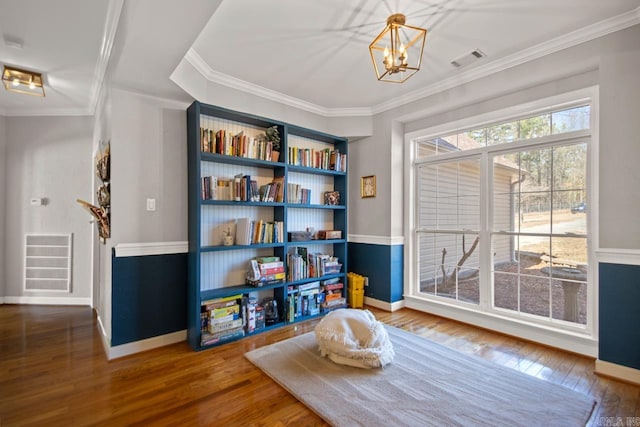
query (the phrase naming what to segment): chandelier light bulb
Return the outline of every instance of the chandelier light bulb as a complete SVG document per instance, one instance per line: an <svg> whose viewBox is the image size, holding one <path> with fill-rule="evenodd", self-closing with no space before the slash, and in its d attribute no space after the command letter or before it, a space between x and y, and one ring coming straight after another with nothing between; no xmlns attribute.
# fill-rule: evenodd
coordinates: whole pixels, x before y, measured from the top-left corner
<svg viewBox="0 0 640 427"><path fill-rule="evenodd" d="M17 77L13 79L12 84L14 86L19 86L20 82L18 78Z"/></svg>

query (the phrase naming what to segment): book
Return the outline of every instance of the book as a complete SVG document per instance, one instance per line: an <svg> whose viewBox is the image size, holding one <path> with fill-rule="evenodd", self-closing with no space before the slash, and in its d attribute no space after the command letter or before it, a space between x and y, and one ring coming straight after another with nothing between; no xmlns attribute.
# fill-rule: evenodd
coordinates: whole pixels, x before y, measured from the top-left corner
<svg viewBox="0 0 640 427"><path fill-rule="evenodd" d="M210 316L210 318L221 318L230 315L235 314L239 314L239 310L240 306L237 304L233 304L235 305L227 306L228 307L215 308L211 310L209 310Z"/></svg>
<svg viewBox="0 0 640 427"><path fill-rule="evenodd" d="M343 283L339 282L340 283L333 283L325 284L324 286L326 290L338 290L343 288L344 287Z"/></svg>
<svg viewBox="0 0 640 427"><path fill-rule="evenodd" d="M274 201L277 202L283 202L284 200L284 177L282 176L280 177L274 177L273 179L273 183L276 187Z"/></svg>
<svg viewBox="0 0 640 427"><path fill-rule="evenodd" d="M256 257L257 262L263 264L265 264L273 262L277 262L281 261L279 256L263 256L261 257Z"/></svg>
<svg viewBox="0 0 640 427"><path fill-rule="evenodd" d="M232 320L224 322L210 323L208 326L208 332L213 333L220 332L241 327L243 323L243 320L239 318L239 319Z"/></svg>
<svg viewBox="0 0 640 427"><path fill-rule="evenodd" d="M201 337L201 345L205 346L234 339L239 338L244 336L244 330L241 328L237 328L229 330L215 333L203 333Z"/></svg>
<svg viewBox="0 0 640 427"><path fill-rule="evenodd" d="M245 307L245 316L246 320L245 329L247 333L251 333L255 330L256 324L256 309L257 303L255 298L246 298L247 300Z"/></svg>
<svg viewBox="0 0 640 427"><path fill-rule="evenodd" d="M329 302L343 297L341 293L326 293L324 299L325 297L325 301Z"/></svg>
<svg viewBox="0 0 640 427"><path fill-rule="evenodd" d="M214 309L231 306L237 303L235 300L231 300L227 301L221 301L210 303L203 302L202 306L205 312Z"/></svg>
<svg viewBox="0 0 640 427"><path fill-rule="evenodd" d="M232 295L206 300L203 300L201 304L205 305L223 302L234 301L235 304L237 299L238 300L242 298L242 294L236 294Z"/></svg>
<svg viewBox="0 0 640 427"><path fill-rule="evenodd" d="M251 222L249 218L238 218L236 228L236 245L251 245L251 237L250 233L251 229Z"/></svg>
<svg viewBox="0 0 640 427"><path fill-rule="evenodd" d="M237 201L241 201L242 199L242 190L241 186L243 178L243 174L238 174L234 176L234 200Z"/></svg>
<svg viewBox="0 0 640 427"><path fill-rule="evenodd" d="M240 318L239 313L230 313L230 314L222 316L216 317L210 316L209 319L208 324L223 323L230 321L239 319Z"/></svg>

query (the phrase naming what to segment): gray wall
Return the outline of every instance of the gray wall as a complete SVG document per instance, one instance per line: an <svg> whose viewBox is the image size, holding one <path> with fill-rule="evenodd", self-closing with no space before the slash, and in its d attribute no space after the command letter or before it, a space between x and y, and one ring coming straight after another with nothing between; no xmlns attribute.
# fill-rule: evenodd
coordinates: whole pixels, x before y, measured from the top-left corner
<svg viewBox="0 0 640 427"><path fill-rule="evenodd" d="M639 171L640 147L640 25L621 32L615 37L608 37L602 40L600 71L600 175L600 247L605 248L636 249L640 248L640 222L637 217L640 206L640 175Z"/></svg>
<svg viewBox="0 0 640 427"><path fill-rule="evenodd" d="M349 234L360 235L390 236L391 231L390 226L391 208L392 204L391 200L392 184L390 180L391 159L392 155L390 121L373 121L373 136L350 143L348 159L349 177ZM361 198L361 177L376 175L376 196L372 198ZM402 186L398 189L402 195Z"/></svg>
<svg viewBox="0 0 640 427"><path fill-rule="evenodd" d="M5 231L6 227L5 222L6 198L6 119L4 116L0 116L0 302L5 295L6 269L5 268Z"/></svg>
<svg viewBox="0 0 640 427"><path fill-rule="evenodd" d="M114 90L112 96L112 244L125 243L187 241L187 193L186 104L169 104L157 99L138 95L129 92ZM146 198L155 198L157 210L153 212L146 211Z"/></svg>
<svg viewBox="0 0 640 427"><path fill-rule="evenodd" d="M98 307L99 315L108 339L112 337L112 279L111 275L112 261L112 250L117 244L188 241L187 202L187 159L186 104L151 97L120 90L112 89L107 96L106 104L100 108L106 116L100 125L105 128L101 134L103 138L109 137L111 144L111 237L105 245L99 244L100 274L100 301ZM156 211L146 211L146 198L156 198Z"/></svg>
<svg viewBox="0 0 640 427"><path fill-rule="evenodd" d="M77 198L92 200L91 174L93 170L91 157L93 120L89 117L6 117L6 178L5 237L6 297L49 297L89 299L91 294L91 252L90 243L93 226L89 224L90 216L76 202ZM23 273L24 235L31 232L42 233L73 233L73 270L71 294L23 291ZM46 206L30 206L31 197L47 198L48 202Z"/></svg>

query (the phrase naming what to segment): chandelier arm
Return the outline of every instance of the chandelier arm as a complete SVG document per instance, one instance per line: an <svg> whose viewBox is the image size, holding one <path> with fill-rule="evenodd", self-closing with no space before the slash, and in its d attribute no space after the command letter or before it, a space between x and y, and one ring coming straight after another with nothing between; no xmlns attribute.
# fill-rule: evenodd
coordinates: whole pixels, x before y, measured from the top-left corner
<svg viewBox="0 0 640 427"><path fill-rule="evenodd" d="M412 46L421 39L424 40L426 37L426 30L422 30L420 33L418 34L406 44L407 49ZM422 32L423 31L424 31L424 33Z"/></svg>

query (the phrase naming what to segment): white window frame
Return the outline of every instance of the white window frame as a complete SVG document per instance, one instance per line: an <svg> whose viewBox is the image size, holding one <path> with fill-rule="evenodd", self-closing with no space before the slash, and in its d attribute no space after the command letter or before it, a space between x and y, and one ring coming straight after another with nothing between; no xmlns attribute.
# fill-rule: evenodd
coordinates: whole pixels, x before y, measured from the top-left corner
<svg viewBox="0 0 640 427"><path fill-rule="evenodd" d="M411 308L439 315L582 354L597 357L598 317L598 278L595 251L598 247L598 137L598 87L595 86L471 117L405 134L405 195L405 251L404 255L405 265L404 290L405 306ZM506 151L519 150L562 142L568 143L588 140L587 175L587 197L589 201L589 214L587 218L588 270L589 283L587 287L588 299L587 325L553 324L543 320L516 314L511 315L503 310L492 309L491 272L490 266L491 228L492 214L489 200L493 194L492 171L489 167L481 168L481 188L480 207L481 211L480 252L481 297L478 307L443 298L427 298L418 292L419 272L417 268L417 204L415 198L417 185L415 181L416 165L422 163L432 163L480 155L480 162L489 162L493 156ZM551 135L533 140L525 140L469 150L463 152L439 154L429 158L417 160L415 155L417 142L470 129L532 116L554 110L569 108L586 104L590 105L590 129Z"/></svg>

